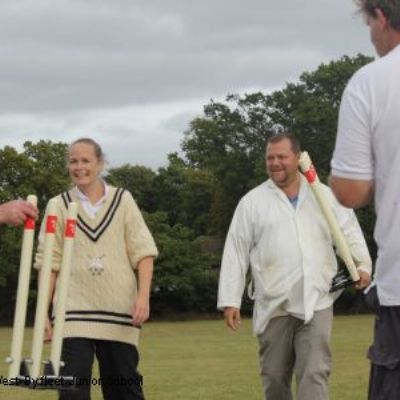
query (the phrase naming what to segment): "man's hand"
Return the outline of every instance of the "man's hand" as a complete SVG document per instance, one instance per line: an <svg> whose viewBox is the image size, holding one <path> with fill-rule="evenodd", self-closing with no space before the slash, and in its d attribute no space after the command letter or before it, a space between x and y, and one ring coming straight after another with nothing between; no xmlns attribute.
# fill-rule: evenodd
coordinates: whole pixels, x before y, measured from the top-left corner
<svg viewBox="0 0 400 400"><path fill-rule="evenodd" d="M365 288L370 284L371 280L370 274L362 270L358 270L359 276L360 276L360 280L354 283L354 288L358 290L361 290Z"/></svg>
<svg viewBox="0 0 400 400"><path fill-rule="evenodd" d="M21 224L29 217L36 219L38 218L38 211L37 207L26 201L21 199L15 200L0 205L0 224L19 225Z"/></svg>
<svg viewBox="0 0 400 400"><path fill-rule="evenodd" d="M234 307L227 307L224 309L224 313L225 321L228 327L235 331L240 327L241 322L240 311L238 308Z"/></svg>

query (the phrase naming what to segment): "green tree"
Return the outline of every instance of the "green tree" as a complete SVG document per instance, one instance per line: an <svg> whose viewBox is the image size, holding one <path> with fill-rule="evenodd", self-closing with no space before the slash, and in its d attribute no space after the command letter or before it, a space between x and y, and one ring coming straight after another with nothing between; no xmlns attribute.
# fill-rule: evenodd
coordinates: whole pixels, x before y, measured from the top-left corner
<svg viewBox="0 0 400 400"><path fill-rule="evenodd" d="M332 155L337 128L338 111L342 94L347 83L353 74L361 67L373 59L359 54L355 57L344 56L338 60L332 61L326 64L321 64L315 71L302 73L298 83L289 83L281 90L273 92L268 98L269 115L276 125L280 125L292 131L299 139L303 148L309 152L318 170L320 176L324 181L330 172L330 160Z"/></svg>
<svg viewBox="0 0 400 400"><path fill-rule="evenodd" d="M211 233L210 227L211 209L213 198L213 194L214 180L211 174L204 170L187 167L184 172L184 183L181 189L180 196L181 201L179 217L179 223L191 228L197 236L206 235Z"/></svg>
<svg viewBox="0 0 400 400"><path fill-rule="evenodd" d="M67 189L69 180L66 174L65 163L66 145L61 143L53 143L49 141L41 141L35 144L28 142L24 143L24 150L20 153L9 145L0 150L0 203L9 200L19 197L25 198L29 194L34 194L38 196L40 210L42 215L48 199ZM13 305L17 283L18 268L20 259L21 241L23 231L21 227L12 227L0 226L0 300L3 306L0 315L4 318L10 318L13 310ZM34 281L31 287L35 287Z"/></svg>
<svg viewBox="0 0 400 400"><path fill-rule="evenodd" d="M213 176L206 170L194 167L188 164L175 153L169 155L169 162L167 167L160 168L154 180L155 202L157 206L157 210L165 212L168 217L168 223L172 226L176 224L181 224L194 230L197 235L203 235L209 233L210 220L210 211L213 195L214 180Z"/></svg>
<svg viewBox="0 0 400 400"><path fill-rule="evenodd" d="M49 141L40 140L39 142L33 143L29 141L24 143L24 150L23 154L31 161L33 166L32 175L30 179L30 184L38 198L40 210L43 210L49 199L62 192L68 189L70 185L70 180L67 171L67 163L66 158L68 145L60 142L56 143Z"/></svg>
<svg viewBox="0 0 400 400"><path fill-rule="evenodd" d="M154 186L154 182L156 175L154 171L147 167L136 165L125 164L120 167L110 168L105 176L106 181L115 186L122 187L131 192L141 210L149 212L155 212L157 208L155 197L156 195L156 190Z"/></svg>
<svg viewBox="0 0 400 400"><path fill-rule="evenodd" d="M185 135L182 148L189 163L192 167L206 171L214 177L213 184L213 203L211 209L212 225L212 233L224 235L229 224L233 209L242 195L260 181L254 172L262 169L266 134L272 127L271 122L266 114L265 104L266 98L261 92L241 98L237 96L227 96L227 104L212 102L204 107L204 116L194 119Z"/></svg>
<svg viewBox="0 0 400 400"><path fill-rule="evenodd" d="M0 201L3 202L14 199L18 197L22 197L24 198L30 193L32 193L34 186L32 179L34 168L34 162L27 157L25 153L18 153L17 150L9 146L5 146L0 152Z"/></svg>
<svg viewBox="0 0 400 400"><path fill-rule="evenodd" d="M160 254L155 264L154 279L152 289L152 309L157 315L168 311L183 312L215 311L218 275L218 271L215 267L218 255L203 248L201 239L197 238L192 230L180 224L172 226L168 225L168 216L164 211L145 215L146 221L154 235Z"/></svg>
<svg viewBox="0 0 400 400"><path fill-rule="evenodd" d="M185 172L186 166L183 160L175 153L168 155L169 162L167 167L160 168L154 180L154 184L156 192L155 199L157 206L157 210L165 212L168 219L168 224L172 226L178 223L180 218L182 200L181 193L185 183Z"/></svg>

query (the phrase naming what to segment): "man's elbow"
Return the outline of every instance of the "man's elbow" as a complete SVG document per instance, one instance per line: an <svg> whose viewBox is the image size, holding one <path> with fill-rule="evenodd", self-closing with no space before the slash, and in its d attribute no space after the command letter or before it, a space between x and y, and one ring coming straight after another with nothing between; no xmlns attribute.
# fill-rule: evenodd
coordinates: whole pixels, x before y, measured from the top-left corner
<svg viewBox="0 0 400 400"><path fill-rule="evenodd" d="M373 186L371 181L363 181L353 180L331 176L329 180L329 184L333 192L338 200L343 206L351 208L359 208L367 205L372 202L373 194Z"/></svg>
<svg viewBox="0 0 400 400"><path fill-rule="evenodd" d="M340 204L346 207L354 209L360 208L367 205L369 202L365 200L360 199L351 192L342 192L338 191L338 192L334 191L336 197Z"/></svg>

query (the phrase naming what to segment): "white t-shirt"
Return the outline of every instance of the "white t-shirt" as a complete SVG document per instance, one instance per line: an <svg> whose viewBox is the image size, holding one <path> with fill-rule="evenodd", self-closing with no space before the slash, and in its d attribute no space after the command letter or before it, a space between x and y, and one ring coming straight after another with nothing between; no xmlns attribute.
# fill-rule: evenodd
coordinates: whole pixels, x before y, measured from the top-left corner
<svg viewBox="0 0 400 400"><path fill-rule="evenodd" d="M361 68L350 80L343 95L339 116L337 141L331 165L333 176L358 180L373 180L375 188L375 207L377 215L377 222L375 228L375 239L378 245L378 258L376 266L375 281L378 288L378 295L382 305L391 306L400 305L400 44L387 55Z"/></svg>

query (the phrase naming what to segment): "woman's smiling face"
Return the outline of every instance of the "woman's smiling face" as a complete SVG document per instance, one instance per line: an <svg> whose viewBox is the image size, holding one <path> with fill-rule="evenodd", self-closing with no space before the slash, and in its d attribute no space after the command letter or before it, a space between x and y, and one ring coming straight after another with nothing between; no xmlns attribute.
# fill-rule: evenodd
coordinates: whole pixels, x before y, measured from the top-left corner
<svg viewBox="0 0 400 400"><path fill-rule="evenodd" d="M99 160L95 152L94 147L90 144L79 142L71 146L68 157L68 166L69 174L73 183L81 189L84 189L90 186L97 181L104 165L103 160Z"/></svg>

